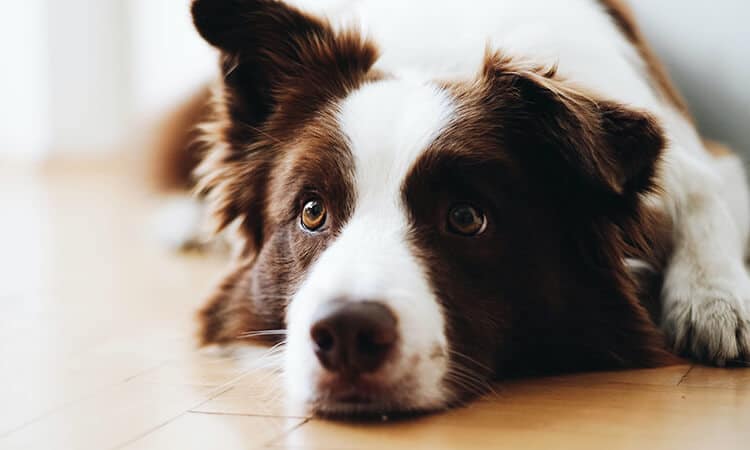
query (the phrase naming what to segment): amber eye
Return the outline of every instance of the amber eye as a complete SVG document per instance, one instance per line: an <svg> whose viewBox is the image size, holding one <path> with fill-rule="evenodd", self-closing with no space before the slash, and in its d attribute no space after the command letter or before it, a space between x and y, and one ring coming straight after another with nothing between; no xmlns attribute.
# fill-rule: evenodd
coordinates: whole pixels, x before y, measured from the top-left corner
<svg viewBox="0 0 750 450"><path fill-rule="evenodd" d="M475 236L481 234L485 230L487 223L486 217L482 211L468 204L458 204L451 208L448 215L448 229L452 232L465 236Z"/></svg>
<svg viewBox="0 0 750 450"><path fill-rule="evenodd" d="M327 211L323 203L318 200L310 200L304 206L301 216L301 221L304 228L310 231L315 231L321 228L326 221Z"/></svg>

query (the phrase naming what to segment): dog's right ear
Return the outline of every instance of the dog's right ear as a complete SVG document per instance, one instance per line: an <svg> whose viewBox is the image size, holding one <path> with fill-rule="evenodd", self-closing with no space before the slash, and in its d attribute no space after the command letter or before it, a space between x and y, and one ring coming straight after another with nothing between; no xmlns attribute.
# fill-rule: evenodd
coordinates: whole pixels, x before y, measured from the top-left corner
<svg viewBox="0 0 750 450"><path fill-rule="evenodd" d="M229 52L245 50L255 47L261 49L272 46L288 44L282 34L301 36L307 34L319 34L325 31L323 23L277 0L193 0L192 13L195 26L206 41L216 47Z"/></svg>
<svg viewBox="0 0 750 450"><path fill-rule="evenodd" d="M195 26L204 39L222 52L222 68L226 86L230 91L230 113L237 119L256 127L275 112L287 114L286 120L303 118L299 114L313 113L322 101L343 94L353 81L361 78L377 60L377 49L355 32L338 33L324 20L305 13L280 1L272 0L195 0L192 5L192 13ZM288 105L292 101L295 106L279 111L280 107Z"/></svg>
<svg viewBox="0 0 750 450"><path fill-rule="evenodd" d="M337 32L325 21L276 0L193 0L192 12L195 25L200 34L221 52L222 81L220 95L215 100L213 118L203 127L206 152L203 161L196 171L199 192L207 198L218 232L232 223L239 223L240 237L244 240L243 255L250 257L261 249L268 224L264 216L267 199L267 189L275 159L283 152L285 144L293 140L301 126L314 117L325 104L342 97L365 81L378 55L376 48L355 31Z"/></svg>

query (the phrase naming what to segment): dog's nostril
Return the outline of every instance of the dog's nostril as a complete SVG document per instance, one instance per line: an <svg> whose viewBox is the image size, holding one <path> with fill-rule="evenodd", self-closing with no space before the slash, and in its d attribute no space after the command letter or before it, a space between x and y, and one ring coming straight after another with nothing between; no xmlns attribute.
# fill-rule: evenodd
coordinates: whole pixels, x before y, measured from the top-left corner
<svg viewBox="0 0 750 450"><path fill-rule="evenodd" d="M362 331L357 334L356 341L357 350L361 353L368 354L386 351L393 345L397 337L395 328L389 327L378 327L374 329Z"/></svg>
<svg viewBox="0 0 750 450"><path fill-rule="evenodd" d="M321 327L314 327L311 333L311 335L316 347L316 350L325 351L329 351L333 348L334 344L334 338L332 334L328 329Z"/></svg>
<svg viewBox="0 0 750 450"><path fill-rule="evenodd" d="M311 329L311 338L314 344L316 357L327 370L344 374L348 376L372 372L381 367L395 346L398 339L396 319L389 309L381 303L368 301L360 302L338 301L323 305L316 314L316 319Z"/></svg>
<svg viewBox="0 0 750 450"><path fill-rule="evenodd" d="M360 333L357 337L357 351L364 353L370 353L378 351L378 345L374 341L371 334L367 333Z"/></svg>

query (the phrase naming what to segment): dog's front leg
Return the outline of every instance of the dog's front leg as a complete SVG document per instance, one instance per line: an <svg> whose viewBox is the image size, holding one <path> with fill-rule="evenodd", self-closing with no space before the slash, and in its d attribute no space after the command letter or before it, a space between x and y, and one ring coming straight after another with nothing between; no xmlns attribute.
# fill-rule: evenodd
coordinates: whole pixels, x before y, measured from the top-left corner
<svg viewBox="0 0 750 450"><path fill-rule="evenodd" d="M663 177L666 205L674 221L674 252L665 274L662 323L675 351L712 364L722 365L734 361L748 362L750 358L750 279L744 263L748 232L747 187L740 160L732 155L722 162L712 158L706 160L672 149L666 155Z"/></svg>

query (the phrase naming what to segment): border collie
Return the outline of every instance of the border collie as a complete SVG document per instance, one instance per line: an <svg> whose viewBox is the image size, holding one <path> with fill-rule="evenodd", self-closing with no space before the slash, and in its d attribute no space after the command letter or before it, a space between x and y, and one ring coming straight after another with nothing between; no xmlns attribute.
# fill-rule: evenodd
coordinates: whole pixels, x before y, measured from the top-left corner
<svg viewBox="0 0 750 450"><path fill-rule="evenodd" d="M238 246L232 269L200 313L202 344L226 345L285 330L284 370L289 397L320 414L392 413L441 410L472 398L497 378L527 373L657 366L674 362L679 354L718 366L750 359L750 279L744 263L750 224L747 185L740 160L725 149L702 141L684 102L641 35L627 7L617 0L487 0L468 2L440 0L194 0L191 11L199 34L219 51L221 73L201 128L204 156L196 171L198 189L219 230L234 229Z"/></svg>

